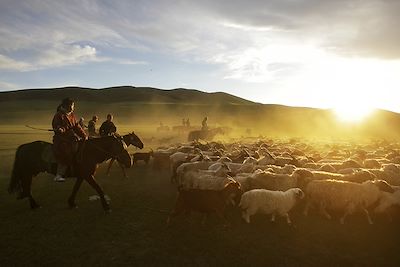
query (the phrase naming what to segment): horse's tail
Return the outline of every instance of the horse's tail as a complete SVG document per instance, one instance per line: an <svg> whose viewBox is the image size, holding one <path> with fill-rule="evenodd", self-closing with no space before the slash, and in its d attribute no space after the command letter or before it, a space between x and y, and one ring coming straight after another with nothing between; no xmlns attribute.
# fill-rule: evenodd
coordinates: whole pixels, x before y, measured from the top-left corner
<svg viewBox="0 0 400 267"><path fill-rule="evenodd" d="M9 184L8 191L10 194L13 193L18 193L22 192L22 173L21 173L24 167L23 165L22 154L21 146L19 146L16 151L14 164L13 167L11 175L10 183Z"/></svg>

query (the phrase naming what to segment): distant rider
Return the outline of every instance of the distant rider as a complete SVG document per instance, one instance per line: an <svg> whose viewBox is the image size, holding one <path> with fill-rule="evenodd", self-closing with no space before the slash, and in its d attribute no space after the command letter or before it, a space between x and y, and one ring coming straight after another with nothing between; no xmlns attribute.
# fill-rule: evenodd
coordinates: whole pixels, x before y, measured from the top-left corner
<svg viewBox="0 0 400 267"><path fill-rule="evenodd" d="M98 133L96 131L96 124L98 120L98 116L94 115L90 121L89 120L88 127L88 131L89 137L94 137L98 136Z"/></svg>
<svg viewBox="0 0 400 267"><path fill-rule="evenodd" d="M106 136L110 135L114 133L116 133L116 127L112 121L113 120L113 116L112 114L108 114L107 116L107 120L103 122L99 130L99 134L102 136Z"/></svg>
<svg viewBox="0 0 400 267"><path fill-rule="evenodd" d="M81 117L78 122L82 129L88 128L88 126L86 126L84 122L84 118L82 117Z"/></svg>
<svg viewBox="0 0 400 267"><path fill-rule="evenodd" d="M203 131L207 131L208 130L208 126L207 123L208 117L207 116L205 117L204 118L202 122L202 126L201 130Z"/></svg>

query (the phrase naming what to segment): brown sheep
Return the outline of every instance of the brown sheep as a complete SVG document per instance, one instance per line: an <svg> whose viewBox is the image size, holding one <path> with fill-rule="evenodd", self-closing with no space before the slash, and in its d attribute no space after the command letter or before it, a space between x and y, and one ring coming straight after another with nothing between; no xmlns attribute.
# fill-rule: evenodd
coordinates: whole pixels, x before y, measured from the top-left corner
<svg viewBox="0 0 400 267"><path fill-rule="evenodd" d="M171 218L175 217L183 213L188 214L192 211L202 212L204 215L203 223L207 215L214 212L221 218L223 219L226 226L228 223L224 212L226 207L229 203L233 203L237 204L242 194L240 183L232 181L225 185L224 189L220 190L201 190L197 189L183 190L182 188L178 188L178 195L175 206L173 210L170 214L167 220L167 224L171 223L170 222Z"/></svg>
<svg viewBox="0 0 400 267"><path fill-rule="evenodd" d="M152 156L153 156L153 168L158 170L163 169L170 169L170 163L171 165L170 158L171 153L159 152L154 152Z"/></svg>
<svg viewBox="0 0 400 267"><path fill-rule="evenodd" d="M153 155L153 151L151 149L151 151L146 153L140 152L135 153L132 155L133 163L134 164L135 164L140 160L146 161L145 162L147 165L150 159Z"/></svg>

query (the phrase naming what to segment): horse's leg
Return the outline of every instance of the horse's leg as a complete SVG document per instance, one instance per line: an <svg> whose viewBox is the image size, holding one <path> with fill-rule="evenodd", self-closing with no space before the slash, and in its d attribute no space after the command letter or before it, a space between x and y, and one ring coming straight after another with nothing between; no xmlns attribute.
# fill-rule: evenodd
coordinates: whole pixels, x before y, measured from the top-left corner
<svg viewBox="0 0 400 267"><path fill-rule="evenodd" d="M71 208L76 208L77 206L75 202L76 195L84 179L78 176L73 188L71 195L68 200L68 203Z"/></svg>
<svg viewBox="0 0 400 267"><path fill-rule="evenodd" d="M31 187L32 183L32 178L34 177L30 176L28 179L27 183L27 187L26 191L28 194L30 205L31 209L34 209L41 208L41 207L34 199L32 195Z"/></svg>
<svg viewBox="0 0 400 267"><path fill-rule="evenodd" d="M100 187L96 180L95 180L93 175L91 175L84 179L92 186L92 187L98 194L100 198L103 208L106 212L110 212L111 210L108 202L105 200L104 193L103 189Z"/></svg>
<svg viewBox="0 0 400 267"><path fill-rule="evenodd" d="M22 181L21 179L22 186L22 190L21 194L19 198L24 198L28 196L31 209L35 209L40 208L40 206L34 199L31 192L31 186L33 177L31 176L23 176Z"/></svg>
<svg viewBox="0 0 400 267"><path fill-rule="evenodd" d="M118 164L122 170L124 175L124 178L128 178L127 174L126 173L125 167L120 163L117 161Z"/></svg>
<svg viewBox="0 0 400 267"><path fill-rule="evenodd" d="M116 159L112 158L109 163L106 173L107 176L109 176L110 169L115 160Z"/></svg>

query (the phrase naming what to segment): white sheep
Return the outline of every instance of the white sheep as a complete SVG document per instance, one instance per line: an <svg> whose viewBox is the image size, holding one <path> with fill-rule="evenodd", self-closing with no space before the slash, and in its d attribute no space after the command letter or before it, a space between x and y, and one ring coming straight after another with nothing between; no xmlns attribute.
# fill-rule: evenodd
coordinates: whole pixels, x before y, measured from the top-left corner
<svg viewBox="0 0 400 267"><path fill-rule="evenodd" d="M170 161L172 166L179 162L185 162L187 159L189 155L188 153L178 152L180 151L173 153L175 154L170 155Z"/></svg>
<svg viewBox="0 0 400 267"><path fill-rule="evenodd" d="M382 180L367 181L360 184L360 183L336 180L327 180L315 180L310 182L307 186L305 192L307 196L307 203L304 211L304 215L308 215L308 209L314 204L319 205L320 210L326 218L330 219L331 217L326 210L327 209L343 211L343 215L340 219L340 223L344 225L345 218L352 213L358 208L362 209L365 213L369 223L372 224L372 221L369 215L368 208L379 200L383 191L393 192L393 188L386 182Z"/></svg>
<svg viewBox="0 0 400 267"><path fill-rule="evenodd" d="M231 178L240 183L241 187L244 192L249 191L251 188L251 176L254 174L252 173L240 173Z"/></svg>
<svg viewBox="0 0 400 267"><path fill-rule="evenodd" d="M288 212L294 207L298 200L304 197L303 191L299 188L292 188L284 192L282 191L274 191L263 189L256 189L246 192L242 195L241 200L239 206L242 210L242 216L244 220L248 223L250 223L250 216L251 216L257 213L272 214L271 221L275 221L276 214L281 216L285 216L288 224L292 224Z"/></svg>
<svg viewBox="0 0 400 267"><path fill-rule="evenodd" d="M191 189L210 190L221 190L230 182L234 181L233 179L228 176L222 177L206 175L202 176L199 176L192 180L192 184L186 187L183 188L187 189Z"/></svg>
<svg viewBox="0 0 400 267"><path fill-rule="evenodd" d="M311 172L312 172L314 179L315 180L324 180L328 179L341 180L345 180L343 179L344 175L343 174L327 172L323 171L316 171L312 170Z"/></svg>
<svg viewBox="0 0 400 267"><path fill-rule="evenodd" d="M225 185L224 181L223 179L227 177L227 174L230 170L227 165L223 164L220 168L215 171L209 170L203 170L199 169L186 172L183 175L178 181L181 186L186 189L192 189L196 188L200 189L219 190L221 184ZM224 178L217 181L217 178L222 178L220 177Z"/></svg>
<svg viewBox="0 0 400 267"><path fill-rule="evenodd" d="M199 161L197 162L190 162L181 164L176 170L176 182L179 184L181 184L184 178L183 177L185 173L192 171L199 170L199 169L206 170L210 167L209 166L213 164L213 162L207 161Z"/></svg>
<svg viewBox="0 0 400 267"><path fill-rule="evenodd" d="M290 189L290 188L301 187L305 181L307 177L312 177L312 173L310 171L303 169L297 169L291 174L277 174L272 172L266 171L256 170L252 176L251 184L253 188L261 188L271 190L277 190L284 191Z"/></svg>

